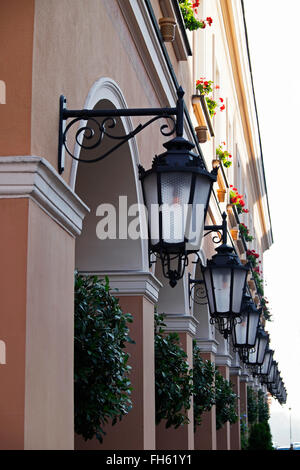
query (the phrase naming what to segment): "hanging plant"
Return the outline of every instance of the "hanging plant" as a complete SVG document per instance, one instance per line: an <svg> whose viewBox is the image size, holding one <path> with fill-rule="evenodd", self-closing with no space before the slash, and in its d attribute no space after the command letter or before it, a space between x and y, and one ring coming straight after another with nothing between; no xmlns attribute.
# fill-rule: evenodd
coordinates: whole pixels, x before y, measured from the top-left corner
<svg viewBox="0 0 300 470"><path fill-rule="evenodd" d="M247 258L247 260L251 263L253 268L257 267L258 263L262 263L259 261L258 262L259 255L254 249L252 250L247 250L246 254Z"/></svg>
<svg viewBox="0 0 300 470"><path fill-rule="evenodd" d="M108 277L103 283L96 277L85 277L75 273L75 327L74 350L74 389L75 411L75 432L83 436L85 440L91 439L95 436L101 443L105 434L103 426L110 421L114 424L130 411L132 405L130 397L131 388L128 376L131 367L127 364L129 356L124 350L128 343L133 343L129 336L128 323L132 323L132 315L122 313L117 299L110 294Z"/></svg>
<svg viewBox="0 0 300 470"><path fill-rule="evenodd" d="M232 162L232 156L227 150L223 150L223 144L225 147L226 143L224 142L222 142L216 150L216 156L218 160L220 160L225 168L229 168L231 166Z"/></svg>
<svg viewBox="0 0 300 470"><path fill-rule="evenodd" d="M196 88L200 93L201 95L205 95L205 98L210 115L212 118L216 113L216 109L220 108L220 112L225 110L224 99L220 97L219 99L218 97L219 103L219 105L217 101L213 99L212 95L208 96L215 88L215 90L220 89L218 85L214 87L213 86L214 81L204 79L203 77L196 81Z"/></svg>
<svg viewBox="0 0 300 470"><path fill-rule="evenodd" d="M249 230L247 226L243 223L240 223L239 225L239 229L240 233L243 237L246 242L250 242L253 241L254 237L253 236L249 234Z"/></svg>
<svg viewBox="0 0 300 470"><path fill-rule="evenodd" d="M215 369L214 364L210 361L204 361L201 357L199 348L194 340L193 345L193 380L194 390L193 394L194 414L194 426L201 424L201 419L203 412L210 410L215 403L215 392L214 381Z"/></svg>
<svg viewBox="0 0 300 470"><path fill-rule="evenodd" d="M177 428L182 425L188 423L187 411L191 406L191 399L193 392L192 372L189 368L187 361L187 355L180 346L179 337L177 333L165 333L164 330L163 315L155 314L155 389L156 411L156 424L159 424L162 420L166 420L166 428L173 427Z"/></svg>
<svg viewBox="0 0 300 470"><path fill-rule="evenodd" d="M219 430L228 420L232 424L237 423L238 416L236 412L237 406L237 395L233 392L232 384L228 381L216 370L215 375L216 409L216 426Z"/></svg>
<svg viewBox="0 0 300 470"><path fill-rule="evenodd" d="M245 209L245 203L243 197L243 195L239 194L237 188L234 188L233 185L230 185L230 195L230 203L234 205L236 207L238 214L244 213L248 213L250 211L247 209Z"/></svg>
<svg viewBox="0 0 300 470"><path fill-rule="evenodd" d="M260 303L263 313L263 315L266 320L271 321L271 313L268 306L266 305L269 303L267 299L264 297L262 297L260 301Z"/></svg>
<svg viewBox="0 0 300 470"><path fill-rule="evenodd" d="M205 29L206 25L211 26L213 22L212 17L207 17L206 20L198 19L197 16L198 12L197 9L199 6L199 0L192 1L190 0L179 0L179 4L185 25L186 29L193 31L199 29Z"/></svg>

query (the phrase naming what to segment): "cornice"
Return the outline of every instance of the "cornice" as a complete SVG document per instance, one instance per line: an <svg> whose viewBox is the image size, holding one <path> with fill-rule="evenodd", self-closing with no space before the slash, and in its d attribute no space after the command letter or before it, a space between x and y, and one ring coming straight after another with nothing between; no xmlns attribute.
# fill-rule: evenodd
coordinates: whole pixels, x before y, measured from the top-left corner
<svg viewBox="0 0 300 470"><path fill-rule="evenodd" d="M81 234L83 219L88 214L89 209L58 174L46 159L36 156L10 156L10 157L0 157L0 198L29 198L39 205L45 212L73 236L77 236Z"/></svg>

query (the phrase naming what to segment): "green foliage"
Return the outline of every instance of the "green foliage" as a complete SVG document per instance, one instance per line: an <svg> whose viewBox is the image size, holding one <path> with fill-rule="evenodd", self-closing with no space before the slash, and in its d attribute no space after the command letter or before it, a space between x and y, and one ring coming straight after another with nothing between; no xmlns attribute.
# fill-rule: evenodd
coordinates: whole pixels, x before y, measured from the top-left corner
<svg viewBox="0 0 300 470"><path fill-rule="evenodd" d="M257 400L258 406L258 422L261 423L267 423L270 417L269 412L269 408L267 403L265 400L264 394L260 389L258 392L258 402Z"/></svg>
<svg viewBox="0 0 300 470"><path fill-rule="evenodd" d="M272 441L272 437L270 429L268 422L259 422L261 423L256 423L251 426L248 444L248 450L273 450Z"/></svg>
<svg viewBox="0 0 300 470"><path fill-rule="evenodd" d="M166 420L166 427L178 427L189 422L186 411L191 407L191 398L193 391L192 371L189 368L187 361L187 356L179 344L179 336L175 333L164 334L163 315L157 314L155 316L155 387L156 409L156 424L160 423L162 420Z"/></svg>
<svg viewBox="0 0 300 470"><path fill-rule="evenodd" d="M257 398L252 388L248 387L247 388L247 405L248 423L251 424L256 423L258 418L258 407Z"/></svg>
<svg viewBox="0 0 300 470"><path fill-rule="evenodd" d="M85 440L91 439L95 436L101 443L105 434L102 426L110 420L114 424L130 411L132 403L129 396L131 391L130 382L128 378L130 367L127 363L129 355L124 351L126 344L132 342L130 338L127 323L132 322L132 316L128 314L123 314L116 298L110 295L109 281L102 282L96 277L84 277L75 273L75 365L75 432L83 436Z"/></svg>
<svg viewBox="0 0 300 470"><path fill-rule="evenodd" d="M216 425L218 430L228 421L232 424L237 422L238 417L236 412L237 406L237 395L233 392L232 384L228 381L216 370L215 374L216 410Z"/></svg>
<svg viewBox="0 0 300 470"><path fill-rule="evenodd" d="M233 157L232 156L227 150L223 150L223 147L221 143L216 149L216 154L217 158L221 161L224 167L229 168L233 162L229 159Z"/></svg>
<svg viewBox="0 0 300 470"><path fill-rule="evenodd" d="M218 105L216 101L211 98L210 98L206 96L206 98L205 96L206 101L210 116L213 117L216 113L215 111Z"/></svg>
<svg viewBox="0 0 300 470"><path fill-rule="evenodd" d="M215 371L214 364L210 361L204 361L200 355L200 350L195 341L193 342L193 375L194 391L193 395L194 413L194 425L200 425L202 413L205 411L209 411L215 403L215 396L214 379Z"/></svg>
<svg viewBox="0 0 300 470"><path fill-rule="evenodd" d="M241 439L241 450L247 450L248 446L248 427L246 423L246 415L242 415L244 416L240 416L240 421Z"/></svg>
<svg viewBox="0 0 300 470"><path fill-rule="evenodd" d="M186 29L192 31L196 30L200 28L205 28L205 22L203 21L198 21L195 16L195 13L190 0L179 0L179 4L184 21Z"/></svg>

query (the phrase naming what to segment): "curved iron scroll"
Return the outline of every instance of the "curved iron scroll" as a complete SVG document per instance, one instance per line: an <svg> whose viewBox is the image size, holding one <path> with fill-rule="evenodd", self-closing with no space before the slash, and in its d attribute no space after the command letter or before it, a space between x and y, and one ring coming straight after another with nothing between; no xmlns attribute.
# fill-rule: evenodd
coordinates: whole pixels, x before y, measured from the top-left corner
<svg viewBox="0 0 300 470"><path fill-rule="evenodd" d="M101 146L104 136L105 136L111 139L120 141L116 145L112 146L109 150L100 155L95 158L89 159L78 158L72 153L67 144L67 135L70 130L77 122L82 120L82 117L78 117L69 122L63 133L62 139L62 143L69 156L75 160L86 163L92 163L100 161L119 148L144 129L157 120L162 118L172 120L172 127L165 124L161 125L160 131L163 136L170 136L176 131L176 123L173 116L165 115L161 116L155 116L144 124L140 124L132 131L127 134L121 135L113 135L106 130L116 128L116 119L109 117L105 118L101 123L95 118L91 117L88 118L88 125L80 127L75 134L75 140L79 147L86 150L91 150ZM92 122L94 124L94 128L90 126ZM80 138L83 133L82 139ZM91 144L88 143L92 140ZM170 129L167 132L166 129Z"/></svg>
<svg viewBox="0 0 300 470"><path fill-rule="evenodd" d="M88 163L93 163L102 160L119 148L144 129L157 120L163 118L171 121L167 124L161 125L160 130L163 136L170 136L176 132L176 136L183 137L184 103L183 99L184 91L180 86L177 91L177 100L176 107L154 108L110 109L106 110L102 109L92 109L70 110L66 108L66 99L62 94L60 97L59 120L58 161L58 170L60 174L64 171L64 161L65 151L72 159ZM119 142L108 150L94 158L88 159L77 158L67 145L67 135L71 128L82 120L87 121L87 124L82 126L76 131L75 140L79 147L87 150L91 150L101 146L104 136ZM110 134L109 129L116 128L116 117L132 117L134 116L152 116L145 124L140 124L133 130L127 134L121 135ZM102 122L99 122L99 118L102 118ZM67 119L71 120L67 125Z"/></svg>

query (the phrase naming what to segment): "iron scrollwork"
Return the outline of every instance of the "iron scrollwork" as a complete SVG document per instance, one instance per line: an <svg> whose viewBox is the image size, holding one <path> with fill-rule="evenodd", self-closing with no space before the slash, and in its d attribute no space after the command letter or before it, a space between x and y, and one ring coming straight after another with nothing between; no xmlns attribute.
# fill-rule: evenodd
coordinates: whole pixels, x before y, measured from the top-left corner
<svg viewBox="0 0 300 470"><path fill-rule="evenodd" d="M160 131L163 136L168 137L175 133L181 136L183 127L183 97L184 93L181 87L177 91L178 98L176 107L162 108L113 109L109 110L97 109L69 110L66 107L66 98L62 95L60 99L59 126L58 161L58 168L60 175L64 170L64 154L65 152L74 160L86 163L93 163L102 160L115 151L151 124L160 119L164 119L169 121L160 126ZM81 121L87 121L87 124L79 127L75 133L75 141L80 148L88 151L100 147L105 136L113 141L119 141L105 152L89 159L77 157L67 144L67 138L69 131ZM134 116L152 116L145 124L140 124L127 134L117 135L109 131L116 127L117 123L116 117L132 117ZM101 122L99 118L103 118Z"/></svg>

